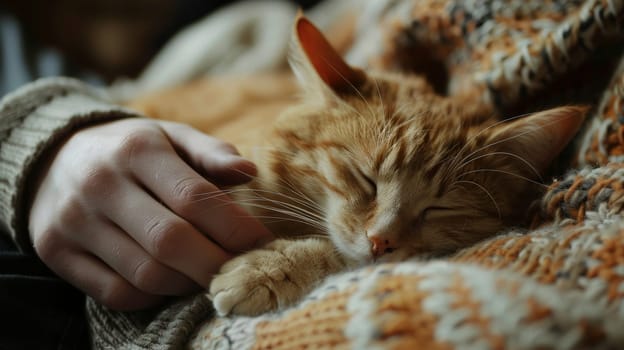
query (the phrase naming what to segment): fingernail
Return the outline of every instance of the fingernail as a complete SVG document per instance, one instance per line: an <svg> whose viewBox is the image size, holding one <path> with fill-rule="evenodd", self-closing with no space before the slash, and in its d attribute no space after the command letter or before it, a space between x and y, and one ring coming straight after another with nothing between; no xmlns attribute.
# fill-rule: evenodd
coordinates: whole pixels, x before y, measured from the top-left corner
<svg viewBox="0 0 624 350"><path fill-rule="evenodd" d="M251 161L245 158L241 157L232 156L230 159L230 162L235 164L236 170L252 177L257 175L257 166Z"/></svg>
<svg viewBox="0 0 624 350"><path fill-rule="evenodd" d="M221 161L229 163L240 162L247 162L252 163L251 161L246 158L243 157L243 156L232 154L222 154L220 155Z"/></svg>

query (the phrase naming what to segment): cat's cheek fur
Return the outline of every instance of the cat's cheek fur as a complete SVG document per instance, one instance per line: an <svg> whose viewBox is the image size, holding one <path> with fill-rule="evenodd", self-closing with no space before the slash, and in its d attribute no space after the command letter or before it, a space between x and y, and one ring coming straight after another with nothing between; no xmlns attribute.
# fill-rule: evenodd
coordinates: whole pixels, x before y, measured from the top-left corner
<svg viewBox="0 0 624 350"><path fill-rule="evenodd" d="M358 265L372 261L371 245L366 236L365 232L361 229L350 227L345 219L352 215L345 209L347 206L344 200L330 197L328 201L327 209L328 235L340 254L352 265Z"/></svg>
<svg viewBox="0 0 624 350"><path fill-rule="evenodd" d="M420 247L419 251L413 253L419 255L431 255L448 254L468 245L474 244L482 240L490 237L500 231L504 226L501 220L497 218L494 213L490 216L472 212L474 213L444 217L440 217L434 220L430 220L423 225L420 234L420 241L415 245Z"/></svg>
<svg viewBox="0 0 624 350"><path fill-rule="evenodd" d="M373 260L370 244L364 233L353 236L353 241L347 241L343 234L335 233L330 233L330 238L335 245L338 251L350 265L360 265L372 262ZM330 232L336 232L336 230L330 230Z"/></svg>

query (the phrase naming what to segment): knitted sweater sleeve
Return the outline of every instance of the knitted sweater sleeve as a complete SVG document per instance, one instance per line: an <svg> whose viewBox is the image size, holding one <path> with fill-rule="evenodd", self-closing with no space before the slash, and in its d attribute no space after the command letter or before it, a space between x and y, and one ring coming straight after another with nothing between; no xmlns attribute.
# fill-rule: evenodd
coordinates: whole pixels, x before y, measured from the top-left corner
<svg viewBox="0 0 624 350"><path fill-rule="evenodd" d="M76 80L67 78L47 78L29 84L5 96L0 102L0 221L3 232L10 234L20 250L24 252L33 251L27 229L28 205L27 200L31 190L29 185L33 170L44 153L77 128L97 122L137 116L138 115L113 103L104 92L88 86Z"/></svg>

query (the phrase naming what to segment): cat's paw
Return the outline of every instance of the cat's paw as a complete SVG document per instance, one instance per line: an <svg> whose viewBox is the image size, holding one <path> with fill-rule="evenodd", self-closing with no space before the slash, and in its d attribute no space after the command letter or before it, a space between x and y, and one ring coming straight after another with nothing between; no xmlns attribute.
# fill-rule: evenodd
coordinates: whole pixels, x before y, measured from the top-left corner
<svg viewBox="0 0 624 350"><path fill-rule="evenodd" d="M218 314L224 316L229 314L248 315L255 315L274 310L298 298L301 292L297 286L293 284L285 270L291 265L284 261L284 256L274 251L268 250L259 250L235 258L225 264L218 275L213 278L209 291L209 295Z"/></svg>

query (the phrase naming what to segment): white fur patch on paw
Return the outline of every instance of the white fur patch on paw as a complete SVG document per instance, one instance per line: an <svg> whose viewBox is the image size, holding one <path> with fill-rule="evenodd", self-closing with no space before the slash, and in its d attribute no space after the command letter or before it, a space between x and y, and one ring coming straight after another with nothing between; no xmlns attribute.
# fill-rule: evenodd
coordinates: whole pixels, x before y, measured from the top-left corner
<svg viewBox="0 0 624 350"><path fill-rule="evenodd" d="M285 274L275 267L266 271L251 261L245 256L241 256L230 261L222 269L222 273L215 276L210 286L209 295L217 312L221 317L229 314L248 315L257 315L268 311L275 310L278 306L278 294L283 283L288 283Z"/></svg>

